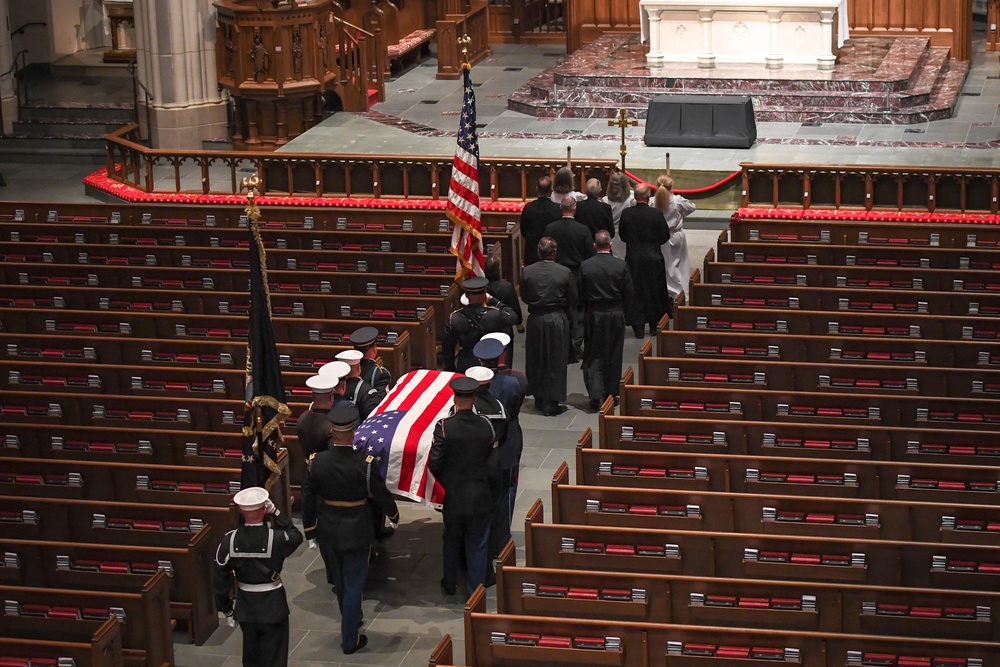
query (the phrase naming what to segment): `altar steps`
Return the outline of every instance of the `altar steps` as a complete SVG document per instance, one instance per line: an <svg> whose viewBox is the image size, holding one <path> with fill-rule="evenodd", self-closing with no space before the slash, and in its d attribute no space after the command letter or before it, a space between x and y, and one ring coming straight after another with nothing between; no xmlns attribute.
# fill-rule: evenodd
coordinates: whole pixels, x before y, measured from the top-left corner
<svg viewBox="0 0 1000 667"><path fill-rule="evenodd" d="M668 65L652 71L644 65L644 52L631 42L636 36L607 35L569 57L566 61L530 80L510 98L507 108L537 117L580 118L612 118L624 106L632 117L644 118L650 98L665 94L751 96L758 122L827 122L881 124L912 124L951 117L968 69L968 63L953 61L947 48L931 47L927 38L863 38L842 49L837 68L831 74L800 67L771 73L760 66L728 66L713 70L699 70L692 65Z"/></svg>

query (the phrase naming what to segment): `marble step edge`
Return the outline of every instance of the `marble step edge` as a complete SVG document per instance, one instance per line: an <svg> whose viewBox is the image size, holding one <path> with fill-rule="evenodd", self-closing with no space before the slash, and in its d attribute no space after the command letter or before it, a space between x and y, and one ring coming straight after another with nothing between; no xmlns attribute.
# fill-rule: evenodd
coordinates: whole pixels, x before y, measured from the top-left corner
<svg viewBox="0 0 1000 667"><path fill-rule="evenodd" d="M70 118L20 118L13 123L31 126L42 127L50 125L94 126L108 127L110 131L119 128L128 123L122 121L99 118L94 118L72 117Z"/></svg>

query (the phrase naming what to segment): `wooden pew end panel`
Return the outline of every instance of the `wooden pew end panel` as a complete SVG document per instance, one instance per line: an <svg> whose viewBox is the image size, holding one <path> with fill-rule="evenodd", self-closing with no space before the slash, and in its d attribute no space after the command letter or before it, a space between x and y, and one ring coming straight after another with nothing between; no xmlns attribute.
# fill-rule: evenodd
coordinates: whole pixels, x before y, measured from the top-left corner
<svg viewBox="0 0 1000 667"><path fill-rule="evenodd" d="M445 634L433 651L428 663L428 667L440 667L453 664L453 643L450 634Z"/></svg>

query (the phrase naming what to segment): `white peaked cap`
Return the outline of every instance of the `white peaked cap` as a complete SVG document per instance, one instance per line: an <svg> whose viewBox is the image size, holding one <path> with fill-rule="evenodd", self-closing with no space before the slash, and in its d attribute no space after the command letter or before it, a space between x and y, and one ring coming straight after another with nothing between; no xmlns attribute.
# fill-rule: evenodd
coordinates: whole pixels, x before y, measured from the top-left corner
<svg viewBox="0 0 1000 667"><path fill-rule="evenodd" d="M338 378L332 375L324 375L318 374L308 378L305 383L307 387L317 394L330 393L336 386L339 382Z"/></svg>
<svg viewBox="0 0 1000 667"><path fill-rule="evenodd" d="M240 491L234 496L233 501L242 511L251 511L261 509L269 498L269 494L267 490L261 487L250 487Z"/></svg>
<svg viewBox="0 0 1000 667"><path fill-rule="evenodd" d="M354 349L343 351L337 354L335 358L347 363L352 366L360 364L360 362L364 355L361 351Z"/></svg>
<svg viewBox="0 0 1000 667"><path fill-rule="evenodd" d="M347 377L350 372L350 365L343 361L338 360L327 363L319 369L318 374L320 375L336 377L338 381Z"/></svg>
<svg viewBox="0 0 1000 667"><path fill-rule="evenodd" d="M468 369L464 375L481 383L487 383L493 378L494 373L491 369L481 366L473 366Z"/></svg>
<svg viewBox="0 0 1000 667"><path fill-rule="evenodd" d="M506 348L511 342L511 338L508 334L501 332L493 332L485 335L480 339L493 339L498 340Z"/></svg>

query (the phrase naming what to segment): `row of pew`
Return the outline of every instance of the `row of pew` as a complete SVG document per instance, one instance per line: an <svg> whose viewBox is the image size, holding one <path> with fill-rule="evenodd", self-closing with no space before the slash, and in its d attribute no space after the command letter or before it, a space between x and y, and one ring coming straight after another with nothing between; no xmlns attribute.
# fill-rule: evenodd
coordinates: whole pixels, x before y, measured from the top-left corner
<svg viewBox="0 0 1000 667"><path fill-rule="evenodd" d="M602 407L598 431L581 436L574 462L556 470L548 502L537 500L528 512L524 531L525 563L518 565L513 541L496 561L497 610L488 612L484 588L473 593L465 608L464 665L486 667L558 664L715 667L767 665L928 667L1000 665L1000 513L1000 449L995 447L1000 421L997 293L1000 229L984 226L809 221L733 221L658 334L622 378L618 415L609 399ZM446 636L431 655L429 665L456 665L452 640Z"/></svg>
<svg viewBox="0 0 1000 667"><path fill-rule="evenodd" d="M215 546L239 519L230 499L240 484L249 293L248 252L250 232L238 209L199 210L190 207L0 204L0 269L5 287L0 302L0 435L0 538L3 542L0 581L6 603L0 622L0 660L4 666L73 663L77 666L167 667L174 664L174 630L185 629L191 641L202 645L218 626L211 583ZM450 235L435 212L398 212L266 210L260 233L265 244L275 338L292 418L285 423L285 448L278 456L283 475L271 495L287 511L305 464L294 436L295 419L311 400L304 380L350 345L349 334L363 325L377 326L381 360L396 377L416 367L435 367L444 319L457 304L453 257L446 253ZM502 253L516 235L503 225L487 229L495 252Z"/></svg>

